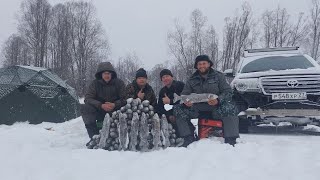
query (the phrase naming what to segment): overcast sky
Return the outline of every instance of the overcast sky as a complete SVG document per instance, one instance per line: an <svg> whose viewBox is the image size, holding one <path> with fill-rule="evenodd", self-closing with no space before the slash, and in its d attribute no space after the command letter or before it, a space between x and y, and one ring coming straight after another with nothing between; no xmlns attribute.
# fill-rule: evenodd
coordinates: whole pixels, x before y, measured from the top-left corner
<svg viewBox="0 0 320 180"><path fill-rule="evenodd" d="M167 47L167 33L173 26L174 19L178 18L183 24L187 24L189 20L190 14L196 8L200 9L204 15L208 17L208 24L214 25L221 39L224 25L224 18L228 16L233 16L236 10L240 8L244 0L153 0L91 0L97 9L97 14L99 19L103 25L111 44L112 52L112 59L117 60L119 56L123 56L127 53L134 52L139 56L143 63L145 68L150 69L154 65L170 59ZM265 9L274 9L279 5L286 8L291 15L296 15L300 12L309 12L311 0L246 0L250 3L255 14L260 16ZM0 39L1 47L4 40L16 31L16 17L20 7L21 0L1 0L0 13ZM67 0L48 0L53 5Z"/></svg>

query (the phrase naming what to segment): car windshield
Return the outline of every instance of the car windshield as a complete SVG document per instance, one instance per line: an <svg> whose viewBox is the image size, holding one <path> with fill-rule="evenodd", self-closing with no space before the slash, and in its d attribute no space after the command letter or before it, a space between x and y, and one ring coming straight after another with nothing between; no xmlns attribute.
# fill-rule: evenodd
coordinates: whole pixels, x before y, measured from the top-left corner
<svg viewBox="0 0 320 180"><path fill-rule="evenodd" d="M242 68L241 73L260 72L264 71L273 70L277 71L277 70L298 69L307 69L314 66L307 58L301 55L298 55L294 56L277 56L265 57L258 59L255 60L247 64Z"/></svg>

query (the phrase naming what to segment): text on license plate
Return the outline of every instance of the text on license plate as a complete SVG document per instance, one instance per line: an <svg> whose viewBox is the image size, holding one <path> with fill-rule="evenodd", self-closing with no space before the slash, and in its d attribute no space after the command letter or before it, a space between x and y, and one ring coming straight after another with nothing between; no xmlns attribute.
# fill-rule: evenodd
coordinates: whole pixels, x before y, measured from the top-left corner
<svg viewBox="0 0 320 180"><path fill-rule="evenodd" d="M307 96L306 92L301 92L299 93L272 93L272 99L275 100L290 99L306 99L307 97Z"/></svg>

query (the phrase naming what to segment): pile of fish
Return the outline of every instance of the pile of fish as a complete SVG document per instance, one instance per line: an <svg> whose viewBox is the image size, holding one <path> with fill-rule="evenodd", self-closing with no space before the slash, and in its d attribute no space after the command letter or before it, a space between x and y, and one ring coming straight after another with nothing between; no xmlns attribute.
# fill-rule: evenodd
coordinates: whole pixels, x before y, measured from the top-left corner
<svg viewBox="0 0 320 180"><path fill-rule="evenodd" d="M126 105L120 108L120 110L113 112L111 116L107 113L104 119L103 125L99 135L94 136L92 141L86 146L90 149L103 149L111 151L119 150L130 151L139 151L144 152L172 147L181 146L183 143L183 139L177 137L177 135L171 124L169 124L165 116L159 117L157 113L155 113L154 108L147 99L141 102L139 98L135 99L129 98Z"/></svg>

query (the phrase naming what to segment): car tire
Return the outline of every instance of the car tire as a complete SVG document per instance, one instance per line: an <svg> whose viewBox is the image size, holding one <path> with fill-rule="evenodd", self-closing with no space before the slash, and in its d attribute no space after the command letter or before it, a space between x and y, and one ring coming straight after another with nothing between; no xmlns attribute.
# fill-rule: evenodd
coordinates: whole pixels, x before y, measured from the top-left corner
<svg viewBox="0 0 320 180"><path fill-rule="evenodd" d="M239 133L245 133L245 134L249 133L249 127L251 123L251 118L249 118L246 116L238 116L239 118ZM240 112L243 111L247 110L248 106L246 102L243 100L242 99L240 96L236 96L235 102L237 107Z"/></svg>
<svg viewBox="0 0 320 180"><path fill-rule="evenodd" d="M248 134L249 132L250 120L251 122L250 118L244 117L243 116L241 117L240 115L239 120L239 133Z"/></svg>

